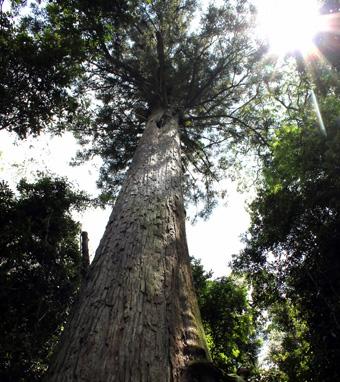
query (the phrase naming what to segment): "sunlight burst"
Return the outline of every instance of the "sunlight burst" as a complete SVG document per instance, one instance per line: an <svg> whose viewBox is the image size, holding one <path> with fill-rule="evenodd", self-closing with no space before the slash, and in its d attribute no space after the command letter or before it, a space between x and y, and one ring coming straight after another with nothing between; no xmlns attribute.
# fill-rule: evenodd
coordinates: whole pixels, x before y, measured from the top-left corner
<svg viewBox="0 0 340 382"><path fill-rule="evenodd" d="M320 29L320 17L318 11L319 6L316 0L256 0L255 4L258 14L257 20L257 25L259 37L267 40L269 44L269 48L271 52L280 56L298 49L304 55L311 53L315 50L313 39Z"/></svg>

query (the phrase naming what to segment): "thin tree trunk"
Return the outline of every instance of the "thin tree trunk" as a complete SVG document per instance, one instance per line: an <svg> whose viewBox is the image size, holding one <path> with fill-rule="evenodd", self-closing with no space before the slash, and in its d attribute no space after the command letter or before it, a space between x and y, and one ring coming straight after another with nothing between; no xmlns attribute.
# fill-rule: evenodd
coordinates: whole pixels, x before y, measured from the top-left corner
<svg viewBox="0 0 340 382"><path fill-rule="evenodd" d="M158 109L151 114L135 155L126 180L114 207L94 260L90 267L87 279L58 351L53 360L47 379L48 381L125 382L166 382L191 381L193 373L189 372L192 364L201 365L209 360L197 303L193 287L185 231L185 217L181 184L182 178L180 146L177 118Z"/></svg>
<svg viewBox="0 0 340 382"><path fill-rule="evenodd" d="M90 263L89 248L88 243L89 241L88 234L86 231L82 231L81 234L81 251L82 257L81 274L83 279L86 276Z"/></svg>

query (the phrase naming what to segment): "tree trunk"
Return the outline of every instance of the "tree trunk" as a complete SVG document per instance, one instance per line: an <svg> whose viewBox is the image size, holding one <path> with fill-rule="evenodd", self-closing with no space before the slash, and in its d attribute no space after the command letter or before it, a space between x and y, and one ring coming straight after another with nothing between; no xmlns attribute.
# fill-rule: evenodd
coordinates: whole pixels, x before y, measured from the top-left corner
<svg viewBox="0 0 340 382"><path fill-rule="evenodd" d="M157 109L149 118L126 179L114 207L104 234L65 333L61 344L49 370L47 381L126 382L170 382L198 380L211 381L215 379L193 379L192 365L208 364L209 358L192 281L185 231L185 213L183 204L180 144L177 117Z"/></svg>

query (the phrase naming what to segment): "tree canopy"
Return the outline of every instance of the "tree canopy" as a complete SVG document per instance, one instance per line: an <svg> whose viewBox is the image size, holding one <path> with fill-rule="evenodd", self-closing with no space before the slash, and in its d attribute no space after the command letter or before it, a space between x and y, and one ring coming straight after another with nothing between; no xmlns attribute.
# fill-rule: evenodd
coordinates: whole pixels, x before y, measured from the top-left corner
<svg viewBox="0 0 340 382"><path fill-rule="evenodd" d="M2 44L7 53L2 60L4 80L1 84L4 96L0 110L2 115L1 127L16 131L21 136L31 133L37 134L48 124L53 131L71 128L85 148L78 154L78 162L99 154L104 160L98 184L103 188L103 200L115 196L130 163L140 135L143 131L148 113L158 107L168 108L179 116L183 160L186 176L186 195L194 201L204 198L206 211L211 211L216 193L214 185L232 159L227 150L233 142L250 141L255 144L261 143L263 124L258 123L257 108L248 106L256 100L261 82L257 65L264 50L250 38L252 25L253 7L245 1L226 1L219 7L210 5L204 14L198 16L196 0L151 1L118 1L50 0L44 7L35 5L19 22L9 13L2 13Z"/></svg>

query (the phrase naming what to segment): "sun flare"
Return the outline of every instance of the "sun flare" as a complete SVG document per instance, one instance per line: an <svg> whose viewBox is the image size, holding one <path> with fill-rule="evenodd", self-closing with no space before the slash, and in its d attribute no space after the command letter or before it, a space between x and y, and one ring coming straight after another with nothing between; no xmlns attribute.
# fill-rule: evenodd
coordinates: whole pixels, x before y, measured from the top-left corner
<svg viewBox="0 0 340 382"><path fill-rule="evenodd" d="M298 50L305 55L313 52L315 46L312 40L320 29L320 23L319 6L316 0L256 0L255 5L257 9L257 26L259 37L268 41L270 52L280 56L293 51Z"/></svg>

